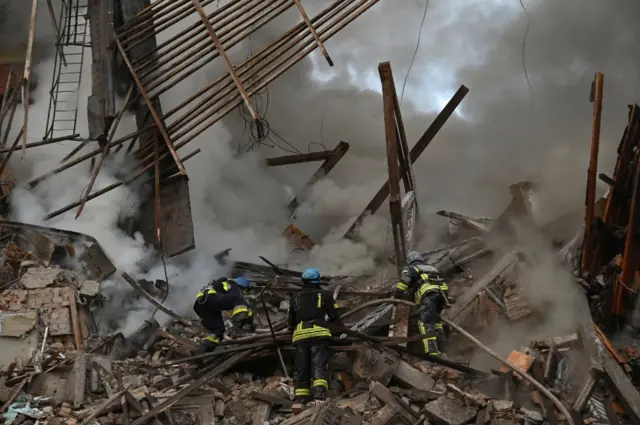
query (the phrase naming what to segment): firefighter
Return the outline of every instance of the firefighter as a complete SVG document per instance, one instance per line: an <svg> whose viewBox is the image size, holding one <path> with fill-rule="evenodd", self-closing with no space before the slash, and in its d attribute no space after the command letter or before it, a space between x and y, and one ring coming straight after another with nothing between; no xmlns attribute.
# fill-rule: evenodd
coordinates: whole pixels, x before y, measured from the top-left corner
<svg viewBox="0 0 640 425"><path fill-rule="evenodd" d="M222 311L232 311L232 316L233 330L236 334L240 332L254 332L253 317L253 312L248 306L244 298L244 293L250 286L250 282L245 276L234 279L221 278L214 281L200 290L197 295L194 305L194 310L201 319L204 326L211 334L202 341L200 345L193 353L195 355L213 351L223 338L226 329L222 315Z"/></svg>
<svg viewBox="0 0 640 425"><path fill-rule="evenodd" d="M447 304L448 286L440 276L436 268L425 263L423 256L418 252L413 251L407 254L407 264L402 271L400 281L396 284L395 297L400 298L406 298L413 295L416 303L419 307L419 330L422 335L425 353L436 356L440 355L444 342L445 335L443 323L439 320L439 315Z"/></svg>
<svg viewBox="0 0 640 425"><path fill-rule="evenodd" d="M296 403L305 404L310 401L312 397L320 401L325 399L328 386L327 378L329 355L329 340L332 332L326 327L329 322L342 327L342 323L335 302L331 297L323 292L320 287L320 273L315 269L306 269L302 275L303 288L298 294L293 296L290 303L288 319L289 330L293 332L292 341L296 349L294 376Z"/></svg>

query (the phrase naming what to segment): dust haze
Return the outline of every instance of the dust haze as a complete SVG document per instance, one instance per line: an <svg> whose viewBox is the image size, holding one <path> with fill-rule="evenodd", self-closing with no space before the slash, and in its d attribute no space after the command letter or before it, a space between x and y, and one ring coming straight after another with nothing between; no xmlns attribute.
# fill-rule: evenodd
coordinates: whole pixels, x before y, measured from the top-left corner
<svg viewBox="0 0 640 425"><path fill-rule="evenodd" d="M592 0L528 1L526 15L517 1L429 1L420 47L408 77L402 107L410 145L414 144L461 83L471 88L457 114L451 118L416 164L418 196L425 229L420 248L426 249L438 242L439 229L447 224L432 213L443 208L471 215L497 216L510 200L507 185L530 177L540 180L542 207L551 217L582 208L591 130L590 84L596 71L605 72L605 94L599 171L609 172L627 115L626 105L635 101L639 70L633 53L640 30L634 21L640 8L633 0L620 0L614 3ZM330 70L317 51L268 87L269 106L265 117L272 129L295 148L276 137L240 156L248 141L243 119L236 110L184 149L185 154L199 147L203 152L185 164L189 175L197 250L168 263L169 280L174 288L166 303L184 314L189 312L193 293L212 277L222 273L211 257L221 250L232 247L232 258L258 262L257 255L294 266L314 265L326 273L367 274L391 248L386 206L363 225L361 242L336 241L336 237L365 206L386 177L383 118L377 68L380 61L391 61L398 90L402 88L416 45L425 0L382 1L325 44L336 66ZM128 187L89 202L78 221L72 211L45 224L88 233L99 240L118 267L139 277L164 278L164 269L139 237L132 239L116 228L118 218L136 213L140 187ZM280 235L289 218L286 203L289 192L297 193L314 171L317 164L267 169L260 166L261 158L288 154L276 145L302 152L333 148L341 140L351 143L349 152L325 181L317 183L296 215L296 223L320 244L305 258L291 257L291 249ZM78 199L90 176L86 163L51 179L33 191L19 190L14 194L15 219L39 224L43 215ZM29 149L24 166L14 156L11 166L23 182L52 168L76 143L65 143L65 147ZM301 19L292 9L234 51L234 61L263 46ZM213 64L161 98L166 110L224 70L221 64ZM100 174L94 191L114 181L114 171L128 165L125 157L113 157ZM31 115L46 117L49 87L39 87ZM133 305L122 328L131 331L148 312L147 306ZM30 2L12 0L11 22L28 21ZM89 93L87 77L80 96L80 129L86 133L86 98ZM532 92L527 88L522 61L523 38L528 16L531 21L524 54ZM44 134L44 123L31 119L29 135L34 142ZM123 283L115 278L103 286L113 288L113 300L122 296ZM311 16L331 2L326 0L305 3ZM50 76L52 62L44 58L35 69L41 75ZM118 134L126 134L134 130L134 119L126 115ZM41 1L39 20L47 19L46 3Z"/></svg>

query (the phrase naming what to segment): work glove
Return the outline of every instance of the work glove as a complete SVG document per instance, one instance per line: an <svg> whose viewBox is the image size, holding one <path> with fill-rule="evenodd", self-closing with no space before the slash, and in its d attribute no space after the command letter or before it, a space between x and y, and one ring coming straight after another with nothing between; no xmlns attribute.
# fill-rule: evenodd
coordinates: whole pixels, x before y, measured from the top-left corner
<svg viewBox="0 0 640 425"><path fill-rule="evenodd" d="M405 295L405 292L398 289L394 291L392 298L397 299L404 299Z"/></svg>

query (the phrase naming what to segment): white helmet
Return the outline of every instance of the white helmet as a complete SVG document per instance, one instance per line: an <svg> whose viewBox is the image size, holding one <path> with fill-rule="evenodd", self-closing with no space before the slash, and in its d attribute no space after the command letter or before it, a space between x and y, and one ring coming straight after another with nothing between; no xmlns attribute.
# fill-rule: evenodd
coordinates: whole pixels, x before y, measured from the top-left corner
<svg viewBox="0 0 640 425"><path fill-rule="evenodd" d="M424 262L424 258L422 254L416 251L412 251L407 254L407 255L406 259L408 264L411 264L417 262Z"/></svg>

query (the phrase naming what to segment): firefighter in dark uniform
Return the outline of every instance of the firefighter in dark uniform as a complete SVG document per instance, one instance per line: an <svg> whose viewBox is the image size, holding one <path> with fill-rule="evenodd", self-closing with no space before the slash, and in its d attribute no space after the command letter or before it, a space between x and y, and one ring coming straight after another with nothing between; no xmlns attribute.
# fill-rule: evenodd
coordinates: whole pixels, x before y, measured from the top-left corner
<svg viewBox="0 0 640 425"><path fill-rule="evenodd" d="M396 285L395 297L400 298L407 298L413 295L416 303L419 307L419 320L418 324L420 333L422 335L425 353L436 356L441 354L440 350L443 346L445 335L443 324L438 317L448 302L448 286L440 276L436 268L426 264L422 255L418 252L413 251L407 254L407 264L402 271L400 280Z"/></svg>
<svg viewBox="0 0 640 425"><path fill-rule="evenodd" d="M222 315L222 311L232 311L233 331L254 332L253 313L244 299L244 291L250 287L250 281L244 277L234 279L220 278L207 285L198 292L194 306L194 310L201 319L204 327L212 334L202 340L200 346L192 353L195 355L213 351L223 338L226 329Z"/></svg>
<svg viewBox="0 0 640 425"><path fill-rule="evenodd" d="M329 339L332 335L329 329L325 327L328 321L342 327L341 320L334 299L320 289L320 273L315 269L306 269L302 275L303 288L298 294L293 296L289 306L288 324L289 330L293 332L292 342L296 348L294 377L296 402L302 404L309 402L312 395L317 400L325 400L328 385L327 376L329 356Z"/></svg>

